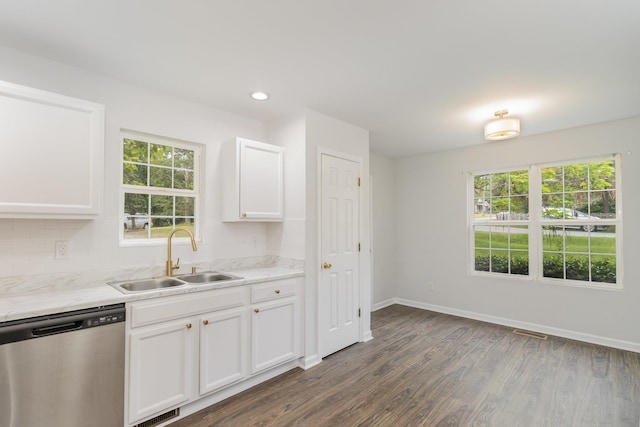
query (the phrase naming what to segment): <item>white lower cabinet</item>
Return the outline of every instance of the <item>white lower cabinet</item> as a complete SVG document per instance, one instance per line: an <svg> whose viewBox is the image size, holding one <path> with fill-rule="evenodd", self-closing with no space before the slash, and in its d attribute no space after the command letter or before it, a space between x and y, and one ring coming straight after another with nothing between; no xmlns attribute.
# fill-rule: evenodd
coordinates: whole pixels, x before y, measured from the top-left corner
<svg viewBox="0 0 640 427"><path fill-rule="evenodd" d="M194 344L194 335L191 329L191 324L183 320L177 320L141 328L130 333L129 390L129 422L134 422L148 416L176 406L190 399L190 389L193 367L191 363Z"/></svg>
<svg viewBox="0 0 640 427"><path fill-rule="evenodd" d="M294 278L265 283L252 286L251 293L252 310L251 353L251 370L252 374L299 356L301 344L299 315L298 310L298 301L296 297L299 280Z"/></svg>
<svg viewBox="0 0 640 427"><path fill-rule="evenodd" d="M243 308L205 315L200 318L200 374L199 389L201 396L222 387L240 380L247 376L247 338L248 334L247 309Z"/></svg>
<svg viewBox="0 0 640 427"><path fill-rule="evenodd" d="M296 325L295 320L296 304L294 300L286 300L281 302L257 305L253 308L252 329L251 373L255 373L290 359L297 355Z"/></svg>
<svg viewBox="0 0 640 427"><path fill-rule="evenodd" d="M302 279L294 278L244 286L157 298L129 303L127 315L128 347L127 370L128 397L127 414L128 425L134 425L196 400L248 378L254 374L299 357L301 353L301 337L298 289Z"/></svg>

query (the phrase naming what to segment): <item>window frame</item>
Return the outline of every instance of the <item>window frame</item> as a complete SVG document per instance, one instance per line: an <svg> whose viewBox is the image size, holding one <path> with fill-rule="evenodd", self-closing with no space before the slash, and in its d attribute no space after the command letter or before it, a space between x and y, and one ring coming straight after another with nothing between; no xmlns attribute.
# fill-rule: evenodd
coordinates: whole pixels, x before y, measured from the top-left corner
<svg viewBox="0 0 640 427"><path fill-rule="evenodd" d="M149 237L143 238L124 238L124 223L129 215L124 212L125 193L130 193L161 196L186 196L194 198L194 221L193 234L196 241L201 241L201 189L202 160L204 153L204 145L196 143L129 130L121 129L119 137L119 224L118 228L119 232L119 246L157 246L166 245L166 238L162 237L153 238ZM194 151L193 178L193 190L132 185L124 183L124 139L131 139L151 144L156 144ZM190 239L180 233L173 238L174 243L189 243ZM173 221L177 217L174 211ZM146 215L151 219L151 212Z"/></svg>
<svg viewBox="0 0 640 427"><path fill-rule="evenodd" d="M621 170L621 154L614 154L584 158L541 163L480 171L469 171L467 184L468 274L476 276L531 281L539 283L607 290L623 290L623 255L622 250L623 220ZM615 169L615 219L543 219L542 170L546 168L589 163L613 161ZM614 236L615 240L616 283L611 283L547 277L543 276L544 247L543 242L543 227L554 225L559 226L574 225L581 224L591 224L615 226ZM479 220L475 218L476 203L475 190L475 178L482 175L528 170L529 186L529 219L509 219ZM476 250L475 229L477 225L496 227L527 226L529 239L528 245L529 255L528 275L476 270L475 257ZM573 253L563 248L561 254ZM588 251L589 256L599 254Z"/></svg>

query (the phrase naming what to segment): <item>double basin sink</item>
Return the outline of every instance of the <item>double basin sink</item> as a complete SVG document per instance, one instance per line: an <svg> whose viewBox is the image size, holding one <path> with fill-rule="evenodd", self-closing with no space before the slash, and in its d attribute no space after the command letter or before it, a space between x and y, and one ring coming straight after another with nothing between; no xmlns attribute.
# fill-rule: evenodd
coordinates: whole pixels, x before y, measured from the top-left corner
<svg viewBox="0 0 640 427"><path fill-rule="evenodd" d="M112 286L123 293L128 293L152 291L189 285L200 285L223 282L242 279L241 277L219 272L203 272L199 273L172 277L165 277L108 283Z"/></svg>

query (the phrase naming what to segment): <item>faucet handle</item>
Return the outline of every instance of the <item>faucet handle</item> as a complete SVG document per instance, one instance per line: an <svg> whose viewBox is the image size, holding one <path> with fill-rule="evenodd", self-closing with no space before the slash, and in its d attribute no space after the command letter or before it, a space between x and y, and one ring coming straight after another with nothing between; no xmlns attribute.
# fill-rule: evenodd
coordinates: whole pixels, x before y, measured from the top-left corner
<svg viewBox="0 0 640 427"><path fill-rule="evenodd" d="M180 268L180 259L178 256L177 261L175 265L176 268Z"/></svg>

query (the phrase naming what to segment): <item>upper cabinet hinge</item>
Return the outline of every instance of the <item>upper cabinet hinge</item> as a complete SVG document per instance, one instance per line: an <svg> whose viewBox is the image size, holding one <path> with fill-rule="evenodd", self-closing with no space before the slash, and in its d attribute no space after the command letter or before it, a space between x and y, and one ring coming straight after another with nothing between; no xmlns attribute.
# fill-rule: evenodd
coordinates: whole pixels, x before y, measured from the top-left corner
<svg viewBox="0 0 640 427"><path fill-rule="evenodd" d="M358 183L358 187L362 186L361 185L361 178L358 178L357 183Z"/></svg>

